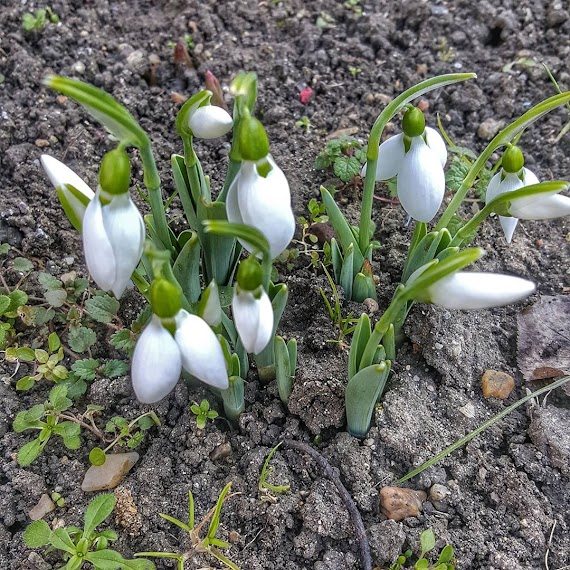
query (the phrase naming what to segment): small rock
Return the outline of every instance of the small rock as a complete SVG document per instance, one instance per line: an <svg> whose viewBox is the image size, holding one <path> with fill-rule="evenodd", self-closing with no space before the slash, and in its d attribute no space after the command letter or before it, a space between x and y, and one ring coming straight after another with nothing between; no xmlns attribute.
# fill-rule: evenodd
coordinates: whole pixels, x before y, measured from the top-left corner
<svg viewBox="0 0 570 570"><path fill-rule="evenodd" d="M51 499L48 494L42 494L37 504L32 508L28 514L29 518L33 521L40 520L47 514L56 509L55 505Z"/></svg>
<svg viewBox="0 0 570 570"><path fill-rule="evenodd" d="M373 315L371 314L377 313L379 309L379 305L377 301L371 298L367 298L361 303L367 308L368 314Z"/></svg>
<svg viewBox="0 0 570 570"><path fill-rule="evenodd" d="M73 65L73 69L76 73L81 74L83 74L85 71L85 65L83 62L79 61Z"/></svg>
<svg viewBox="0 0 570 570"><path fill-rule="evenodd" d="M420 100L417 105L417 107L420 111L425 112L429 109L429 101L428 101L424 99L420 99Z"/></svg>
<svg viewBox="0 0 570 570"><path fill-rule="evenodd" d="M34 570L52 570L52 565L45 561L38 552L32 551L27 559L30 564L30 568Z"/></svg>
<svg viewBox="0 0 570 570"><path fill-rule="evenodd" d="M470 419L471 419L475 418L476 414L476 410L474 405L472 402L468 402L468 403L458 409L464 416Z"/></svg>
<svg viewBox="0 0 570 570"><path fill-rule="evenodd" d="M484 372L482 379L482 387L483 393L486 398L495 397L502 400L508 398L515 386L514 378L506 373L489 369Z"/></svg>
<svg viewBox="0 0 570 570"><path fill-rule="evenodd" d="M38 139L35 141L35 145L39 148L45 148L50 146L50 144L48 140L44 139Z"/></svg>
<svg viewBox="0 0 570 570"><path fill-rule="evenodd" d="M228 442L219 445L211 452L209 456L212 461L223 459L231 455L232 449L231 444Z"/></svg>
<svg viewBox="0 0 570 570"><path fill-rule="evenodd" d="M81 487L83 491L89 492L112 489L118 485L139 459L139 454L134 451L129 453L108 455L104 464L100 466L91 466L87 471L83 480Z"/></svg>
<svg viewBox="0 0 570 570"><path fill-rule="evenodd" d="M387 486L380 489L380 506L382 511L388 518L396 521L400 521L410 517L415 517L422 511L422 504L427 498L427 494L423 491L418 491L411 489Z"/></svg>
<svg viewBox="0 0 570 570"><path fill-rule="evenodd" d="M59 95L56 99L56 101L59 105L63 105L67 102L68 98L68 97L63 95Z"/></svg>
<svg viewBox="0 0 570 570"><path fill-rule="evenodd" d="M430 500L435 501L441 501L451 494L451 492L445 485L439 484L434 484L431 488L429 494Z"/></svg>
<svg viewBox="0 0 570 570"><path fill-rule="evenodd" d="M493 118L489 118L482 122L479 126L477 132L478 137L484 140L490 141L500 130L504 126L504 121L500 120L497 120Z"/></svg>
<svg viewBox="0 0 570 570"><path fill-rule="evenodd" d="M148 60L144 51L139 49L132 52L128 55L126 59L127 67L132 71L141 75L145 73L148 67Z"/></svg>

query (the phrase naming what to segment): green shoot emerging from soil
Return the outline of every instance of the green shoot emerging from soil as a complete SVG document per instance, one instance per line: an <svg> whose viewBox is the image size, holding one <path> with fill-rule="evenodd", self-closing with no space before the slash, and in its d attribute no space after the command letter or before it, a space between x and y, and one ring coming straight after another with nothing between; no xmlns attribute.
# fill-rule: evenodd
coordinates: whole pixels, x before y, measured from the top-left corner
<svg viewBox="0 0 570 570"><path fill-rule="evenodd" d="M185 561L190 558L196 553L201 554L209 554L232 570L240 570L237 566L222 553L222 549L229 548L229 543L216 537L220 524L220 515L223 504L227 497L233 483L229 482L223 489L216 504L196 526L195 522L194 499L191 491L189 491L189 510L188 521L184 522L165 514L160 513L160 516L188 533L191 546L191 550L182 554L165 552L141 552L134 555L138 557L146 556L173 559L177 561L177 570L184 570ZM202 531L209 520L210 522L205 538L201 537Z"/></svg>
<svg viewBox="0 0 570 570"><path fill-rule="evenodd" d="M269 465L273 456L281 444L280 442L273 448L271 450L263 464L259 480L258 488L264 498L271 497L270 501L273 502L270 493L280 494L289 491L291 485L276 485L272 484L267 481L273 469Z"/></svg>
<svg viewBox="0 0 570 570"><path fill-rule="evenodd" d="M190 410L196 417L196 424L198 429L204 429L206 426L207 420L215 420L219 414L215 410L211 410L209 400L204 399L198 404L194 404L190 406Z"/></svg>
<svg viewBox="0 0 570 570"><path fill-rule="evenodd" d="M52 11L51 7L47 7L36 10L35 15L29 12L24 14L22 17L22 29L27 32L34 31L40 31L50 23L57 23L61 20L58 15Z"/></svg>
<svg viewBox="0 0 570 570"><path fill-rule="evenodd" d="M413 556L412 550L408 550L398 557L396 561L390 566L389 570L402 570L406 568L412 568L415 570L454 570L455 566L454 551L452 545L448 544L441 551L436 561L431 563L425 556L436 548L436 539L432 529L425 529L420 536L420 554L415 563L410 561Z"/></svg>
<svg viewBox="0 0 570 570"><path fill-rule="evenodd" d="M64 570L79 570L86 562L98 570L117 570L121 569L138 570L154 570L155 566L151 561L142 559L132 560L127 560L118 552L107 547L110 542L118 538L116 531L110 530L96 531L96 528L108 518L114 509L116 501L113 494L103 494L94 498L89 504L85 512L83 528L73 527L61 527L52 531L47 523L42 520L32 522L26 529L24 533L24 541L28 547L35 548L48 546L60 552L65 563Z"/></svg>

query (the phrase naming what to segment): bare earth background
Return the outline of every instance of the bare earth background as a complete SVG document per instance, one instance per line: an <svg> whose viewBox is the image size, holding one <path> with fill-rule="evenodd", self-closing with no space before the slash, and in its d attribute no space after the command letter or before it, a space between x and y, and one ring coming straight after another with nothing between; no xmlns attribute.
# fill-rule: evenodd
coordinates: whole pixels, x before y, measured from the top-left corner
<svg viewBox="0 0 570 570"><path fill-rule="evenodd" d="M387 100L425 77L456 71L475 71L479 79L429 94L428 124L434 124L437 111L457 144L481 150L485 143L476 130L489 117L507 123L555 91L539 63L545 62L564 88L569 88L570 20L565 1L362 1L362 16L339 1L160 1L55 0L49 5L62 21L39 32L23 33L21 14L45 6L41 3L3 0L0 15L0 236L55 276L73 270L85 275L80 240L65 218L37 161L42 151L55 155L95 186L99 160L111 146L104 131L71 101L64 102L40 84L47 72L83 79L110 92L132 112L151 136L166 194L173 190L168 158L182 149L173 127L177 108L172 91L188 96L202 87L205 70L212 70L226 87L240 69L256 71L259 77L259 116L267 126L274 157L289 178L296 215L306 215L306 204L329 175L313 170L313 162L328 133L353 126L362 139ZM406 341L367 440L359 441L342 432L346 355L326 340L336 337L317 289L327 281L310 269L303 255L291 273L280 271L292 294L280 332L299 341L299 367L289 413L281 405L273 385L260 386L253 371L248 381L246 412L232 429L221 419L198 431L187 404L208 396L217 410L221 406L204 390L179 387L155 408L164 426L152 430L139 451L142 458L118 488L131 492L137 514L111 522L122 536L115 547L126 556L136 551L181 549L179 530L157 516L160 511L183 519L188 489L195 494L198 514L207 512L225 483L231 480L239 494L229 500L222 513L222 537L234 529L240 535L228 554L242 569L357 569L360 565L352 525L335 489L307 457L285 450L276 453L272 481L292 486L275 504L259 501L257 485L263 458L282 436L310 442L317 432L323 437L319 449L339 471L362 513L377 566L387 565L428 526L440 540L454 544L460 569L541 569L553 523L557 523L548 554L551 569L570 565L570 401L563 395L551 396L545 408L523 407L470 444L408 485L425 491L434 483L445 484L452 493L438 508L427 502L421 515L396 524L379 513L378 491L526 393L516 358L516 317L523 306L467 314L417 306L408 324ZM46 399L48 382L25 394L15 392L16 377L0 384L0 569L48 569L56 566L54 555L31 555L21 540L30 509L44 492L60 487L67 506L47 516L77 525L90 496L80 490L90 448L97 444L88 434L81 449L73 452L53 444L27 469L18 468L14 454L30 437L10 431L16 412ZM536 281L539 290L525 305L538 301L541 295L560 295L569 284L568 220L520 224L509 247L496 220L488 223L476 243L488 251L479 268L513 273ZM570 177L570 135L552 144L569 115L561 109L531 128L521 141L528 165L541 179ZM381 308L386 305L398 277L410 234L400 207L377 202L374 215L382 248L375 258ZM104 405L103 419L118 414L131 419L145 410L135 402L128 377L95 381L78 409L89 402ZM506 403L483 398L479 379L487 367L514 374L518 386ZM224 178L228 145L219 141L200 145L200 155L216 189ZM175 67L171 42L191 32L195 70ZM125 297L121 314L129 322L142 304L133 292ZM224 459L210 460L210 453L223 442L231 443L232 453ZM93 356L121 358L102 338ZM355 220L359 204L349 192L343 208ZM307 84L316 91L307 105L300 103L298 90ZM155 85L149 86L150 55L158 56ZM311 119L310 134L294 125L305 114ZM0 362L3 375L10 376L14 367ZM134 177L142 179L135 154ZM188 567L201 567L212 561L201 560ZM170 215L181 213L175 199ZM12 285L19 277L6 272Z"/></svg>

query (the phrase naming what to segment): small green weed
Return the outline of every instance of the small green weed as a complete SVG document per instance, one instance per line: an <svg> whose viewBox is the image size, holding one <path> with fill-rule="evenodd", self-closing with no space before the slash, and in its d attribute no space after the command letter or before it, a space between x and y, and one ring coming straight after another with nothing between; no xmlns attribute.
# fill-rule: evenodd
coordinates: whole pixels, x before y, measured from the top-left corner
<svg viewBox="0 0 570 570"><path fill-rule="evenodd" d="M109 542L117 540L118 536L116 532L109 529L96 532L96 528L110 516L116 504L116 500L113 494L103 494L94 498L87 507L84 517L84 527L61 527L52 531L47 522L40 520L32 522L26 529L24 533L24 543L31 548L38 548L50 545L50 550L60 551L61 556L65 562L64 570L77 570L83 567L84 563L88 563L98 570L109 570L122 568L132 570L154 570L155 566L151 561L142 559L126 560L119 552L108 548Z"/></svg>
<svg viewBox="0 0 570 570"><path fill-rule="evenodd" d="M54 13L50 7L40 9L36 10L35 15L30 12L23 14L22 19L22 29L27 32L35 30L36 31L40 31L50 23L57 23L61 20L58 15Z"/></svg>
<svg viewBox="0 0 570 570"><path fill-rule="evenodd" d="M366 161L366 147L357 139L351 136L344 135L327 142L324 148L317 157L314 164L314 169L321 170L331 166L336 177L346 184L352 182L359 174L363 165Z"/></svg>
<svg viewBox="0 0 570 570"><path fill-rule="evenodd" d="M196 422L198 429L205 429L207 421L209 419L213 421L217 418L219 414L215 411L210 409L210 405L209 400L203 399L200 404L194 404L190 406L190 409L193 414L196 415Z"/></svg>

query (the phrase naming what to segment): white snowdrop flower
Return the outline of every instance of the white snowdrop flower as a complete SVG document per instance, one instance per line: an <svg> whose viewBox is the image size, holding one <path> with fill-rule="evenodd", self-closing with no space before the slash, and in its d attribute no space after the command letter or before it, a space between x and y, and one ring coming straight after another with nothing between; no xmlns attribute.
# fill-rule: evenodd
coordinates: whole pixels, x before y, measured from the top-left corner
<svg viewBox="0 0 570 570"><path fill-rule="evenodd" d="M227 389L229 385L227 370L223 351L219 341L215 334L209 326L202 318L190 314L184 310L180 310L176 317L176 328L175 339L181 354L183 368L199 380L214 387L221 389Z"/></svg>
<svg viewBox="0 0 570 570"><path fill-rule="evenodd" d="M397 192L400 203L407 213L417 221L427 222L431 221L439 209L445 193L445 178L443 169L448 158L445 143L437 131L429 127L425 127L425 120L421 111L414 107L405 112L403 120L403 133L393 136L379 146L379 150L375 177L376 181L387 180L397 175ZM362 176L366 175L366 164L362 171Z"/></svg>
<svg viewBox="0 0 570 570"><path fill-rule="evenodd" d="M98 190L94 198L90 203L85 213L83 228L83 243L86 262L90 274L99 287L105 291L112 291L116 297L120 298L129 283L132 273L139 263L143 250L145 235L144 220L128 194L122 194L111 197L110 203L102 205L100 199L102 191Z"/></svg>
<svg viewBox="0 0 570 570"><path fill-rule="evenodd" d="M570 215L570 197L560 195L557 193L552 195L532 196L517 199L512 201L509 208L509 213L520 219L531 220L538 220L551 219Z"/></svg>
<svg viewBox="0 0 570 570"><path fill-rule="evenodd" d="M182 359L179 347L171 333L162 324L159 316L153 315L151 321L142 332L134 351L132 361L131 376L134 391L139 401L146 404L156 403L168 395L174 388L180 377L182 369Z"/></svg>
<svg viewBox="0 0 570 570"><path fill-rule="evenodd" d="M501 306L516 302L527 297L535 291L535 285L527 280L512 276L500 274L475 272L456 272L435 282L427 290L426 298L432 303L448 309L483 309Z"/></svg>
<svg viewBox="0 0 570 570"><path fill-rule="evenodd" d="M188 124L193 136L204 139L213 139L221 137L228 133L231 129L233 125L233 120L227 111L217 106L208 104L198 107L190 116Z"/></svg>
<svg viewBox="0 0 570 570"><path fill-rule="evenodd" d="M285 250L293 237L295 229L295 219L291 206L291 195L287 180L283 172L275 163L270 154L258 161L243 160L240 170L229 188L226 201L226 209L228 222L248 225L260 231L269 242L271 258L275 258ZM244 248L252 253L252 245L240 240ZM271 169L266 172L267 166Z"/></svg>
<svg viewBox="0 0 570 570"><path fill-rule="evenodd" d="M100 187L86 209L83 221L83 243L86 262L90 273L97 285L104 291L112 291L116 297L120 298L129 283L131 275L138 264L142 255L145 236L145 229L142 216L132 201L129 194L130 166L128 155L120 148L105 154L100 171Z"/></svg>
<svg viewBox="0 0 570 570"><path fill-rule="evenodd" d="M244 347L248 353L259 354L268 345L272 338L274 319L273 309L269 298L266 292L261 288L256 292L243 290L237 285L232 302L232 313L237 330Z"/></svg>
<svg viewBox="0 0 570 570"><path fill-rule="evenodd" d="M523 167L524 163L524 158L522 153L518 147L514 146L510 146L504 153L502 161L502 167L498 173L493 176L488 186L486 194L486 204L498 196L531 185L538 184L539 180L531 171ZM504 233L507 243L511 243L512 237L520 216L499 216L500 223Z"/></svg>
<svg viewBox="0 0 570 570"><path fill-rule="evenodd" d="M86 208L89 203L94 197L94 192L76 173L60 161L49 155L41 155L41 164L58 194L59 199L69 220L78 231L81 231Z"/></svg>
<svg viewBox="0 0 570 570"><path fill-rule="evenodd" d="M238 268L237 276L232 303L232 310L233 318L237 331L245 349L248 353L259 354L269 343L272 339L273 334L274 318L273 308L270 300L262 285L263 272L257 260L253 257L249 257L241 262Z"/></svg>

